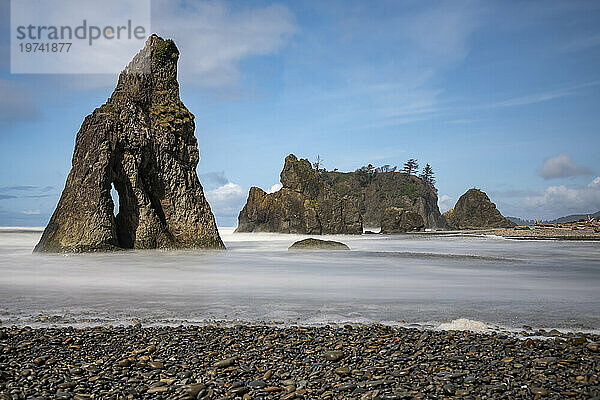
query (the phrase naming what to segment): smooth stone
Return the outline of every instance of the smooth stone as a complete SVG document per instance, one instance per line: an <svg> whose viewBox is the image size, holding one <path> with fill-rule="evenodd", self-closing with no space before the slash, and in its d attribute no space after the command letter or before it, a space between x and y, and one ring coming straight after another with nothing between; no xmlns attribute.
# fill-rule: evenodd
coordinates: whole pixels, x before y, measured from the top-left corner
<svg viewBox="0 0 600 400"><path fill-rule="evenodd" d="M216 368L223 368L228 367L234 364L236 360L236 357L231 357L214 363L213 366Z"/></svg>
<svg viewBox="0 0 600 400"><path fill-rule="evenodd" d="M345 376L350 374L350 369L346 367L340 367L338 368L337 368L333 371L338 375Z"/></svg>
<svg viewBox="0 0 600 400"><path fill-rule="evenodd" d="M249 388L250 387L259 388L264 388L266 385L265 381L263 380L254 380L248 383Z"/></svg>
<svg viewBox="0 0 600 400"><path fill-rule="evenodd" d="M329 361L335 362L338 361L344 357L344 353L341 351L328 351L323 354L323 355L326 360Z"/></svg>
<svg viewBox="0 0 600 400"><path fill-rule="evenodd" d="M229 393L236 396L240 396L248 392L249 390L249 388L243 386L241 387L233 388L233 389L229 391Z"/></svg>
<svg viewBox="0 0 600 400"><path fill-rule="evenodd" d="M116 365L120 367L127 367L132 364L131 360L127 359L126 359L119 361Z"/></svg>
<svg viewBox="0 0 600 400"><path fill-rule="evenodd" d="M550 391L547 390L542 388L536 387L531 387L531 389L530 389L532 394L537 395L546 396L550 394Z"/></svg>
<svg viewBox="0 0 600 400"><path fill-rule="evenodd" d="M573 345L581 345L587 343L587 339L584 337L575 337L573 338L572 338L568 341Z"/></svg>
<svg viewBox="0 0 600 400"><path fill-rule="evenodd" d="M450 383L443 385L443 387L442 387L445 393L449 395L453 395L455 393L456 389L455 385L451 383Z"/></svg>
<svg viewBox="0 0 600 400"><path fill-rule="evenodd" d="M357 385L353 383L346 383L348 384L344 384L336 388L336 390L340 392L349 391L356 389Z"/></svg>
<svg viewBox="0 0 600 400"><path fill-rule="evenodd" d="M164 386L160 386L156 387L152 387L147 390L146 393L152 394L155 393L163 393L168 391L168 388Z"/></svg>
<svg viewBox="0 0 600 400"><path fill-rule="evenodd" d="M162 362L152 361L148 363L148 366L152 369L163 369L164 367L163 363Z"/></svg>
<svg viewBox="0 0 600 400"><path fill-rule="evenodd" d="M206 385L202 384L191 384L193 385L188 385L183 387L183 393L189 395L193 397L196 397L204 388L205 390Z"/></svg>
<svg viewBox="0 0 600 400"><path fill-rule="evenodd" d="M523 343L523 347L532 348L536 347L535 346L535 342L531 338L527 338Z"/></svg>

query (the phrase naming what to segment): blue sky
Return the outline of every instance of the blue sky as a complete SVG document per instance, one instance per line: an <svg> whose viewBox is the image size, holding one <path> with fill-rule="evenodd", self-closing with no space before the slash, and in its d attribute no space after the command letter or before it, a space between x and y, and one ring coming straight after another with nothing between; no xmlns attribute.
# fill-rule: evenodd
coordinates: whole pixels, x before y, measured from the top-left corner
<svg viewBox="0 0 600 400"><path fill-rule="evenodd" d="M278 182L284 156L290 153L313 159L319 153L328 169L354 170L367 163L400 165L409 157L430 163L435 170L442 211L449 209L470 186L484 189L505 215L533 218L552 218L568 214L600 210L600 6L598 1L487 1L399 1L181 2L161 0L152 2L152 31L175 40L180 49L181 98L195 116L201 159L197 170L220 225L234 225L251 185L268 189ZM9 53L10 21L7 0L0 1L0 225L45 225L56 204L69 170L75 136L85 116L108 99L118 77L110 75L37 75L11 74Z"/></svg>

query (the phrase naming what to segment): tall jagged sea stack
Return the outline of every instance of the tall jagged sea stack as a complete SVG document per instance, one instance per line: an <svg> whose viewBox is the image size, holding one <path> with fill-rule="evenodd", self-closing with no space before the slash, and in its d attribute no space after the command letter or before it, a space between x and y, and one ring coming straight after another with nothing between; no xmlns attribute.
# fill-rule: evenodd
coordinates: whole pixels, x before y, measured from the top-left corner
<svg viewBox="0 0 600 400"><path fill-rule="evenodd" d="M86 117L77 135L71 170L57 207L35 250L39 252L78 252L108 250L123 248L147 249L154 248L225 248L196 172L199 157L193 116L180 100L177 78L177 64L179 52L174 42L152 35L141 50L120 75L116 89L106 103ZM119 196L119 212L115 217L111 189L113 185Z"/></svg>

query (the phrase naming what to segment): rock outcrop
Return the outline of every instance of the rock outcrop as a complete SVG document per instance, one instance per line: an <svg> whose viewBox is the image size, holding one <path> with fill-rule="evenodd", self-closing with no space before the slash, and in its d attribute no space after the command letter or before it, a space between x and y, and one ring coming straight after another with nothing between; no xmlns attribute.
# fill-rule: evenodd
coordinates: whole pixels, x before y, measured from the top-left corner
<svg viewBox="0 0 600 400"><path fill-rule="evenodd" d="M311 238L298 241L291 245L288 250L351 250L346 244L340 242L327 240L323 240Z"/></svg>
<svg viewBox="0 0 600 400"><path fill-rule="evenodd" d="M516 227L515 223L505 218L496 207L496 206L483 191L472 188L460 197L454 208L443 214L447 221L450 227L457 229L505 228Z"/></svg>
<svg viewBox="0 0 600 400"><path fill-rule="evenodd" d="M286 157L284 167L280 175L280 179L283 186L278 192L268 194L258 187L251 187L247 202L239 215L237 232L269 232L315 234L362 234L362 219L352 200L339 195L312 167L310 162L305 159L298 159L292 154Z"/></svg>
<svg viewBox="0 0 600 400"><path fill-rule="evenodd" d="M425 224L421 215L415 211L394 207L389 207L385 209L381 222L381 233L400 233L424 231L425 229Z"/></svg>
<svg viewBox="0 0 600 400"><path fill-rule="evenodd" d="M196 172L199 157L193 116L180 100L177 78L177 64L179 52L173 41L152 35L142 49L120 75L116 89L106 103L86 117L77 135L71 170L57 207L35 250L42 252L76 252L106 250L125 248L145 249L154 248L225 248ZM119 212L115 217L111 189L113 185L119 196Z"/></svg>
<svg viewBox="0 0 600 400"><path fill-rule="evenodd" d="M353 199L363 219L364 227L379 227L385 210L389 207L396 207L417 212L423 219L426 228L433 229L444 229L446 226L444 218L442 218L437 204L438 200L437 193L433 187L418 177L398 172L377 172L369 173L364 171L348 172L322 172L324 178L340 194Z"/></svg>

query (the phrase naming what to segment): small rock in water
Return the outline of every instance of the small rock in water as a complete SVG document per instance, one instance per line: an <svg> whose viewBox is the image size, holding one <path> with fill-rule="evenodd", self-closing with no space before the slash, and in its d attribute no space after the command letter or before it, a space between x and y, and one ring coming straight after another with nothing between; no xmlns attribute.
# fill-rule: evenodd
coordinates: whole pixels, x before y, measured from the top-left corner
<svg viewBox="0 0 600 400"><path fill-rule="evenodd" d="M310 238L302 240L296 242L289 247L289 250L351 250L348 246L340 242Z"/></svg>

